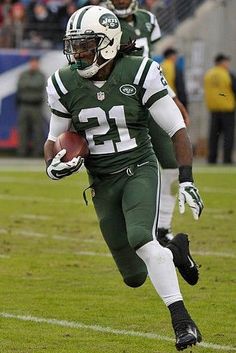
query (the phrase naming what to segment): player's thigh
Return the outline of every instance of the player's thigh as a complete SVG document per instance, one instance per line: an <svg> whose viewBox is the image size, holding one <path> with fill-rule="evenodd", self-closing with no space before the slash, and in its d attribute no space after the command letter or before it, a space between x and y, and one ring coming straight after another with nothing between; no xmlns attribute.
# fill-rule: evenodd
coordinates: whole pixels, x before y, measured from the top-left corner
<svg viewBox="0 0 236 353"><path fill-rule="evenodd" d="M163 169L172 169L177 168L177 163L174 152L173 144L171 139L167 133L158 125L157 125L155 121L150 117L149 120L149 133L151 137L152 144L157 158L160 164Z"/></svg>
<svg viewBox="0 0 236 353"><path fill-rule="evenodd" d="M137 255L134 249L130 245L128 241L125 221L121 205L121 197L120 192L122 189L124 181L118 179L112 188L110 183L100 183L99 187L95 188L95 194L93 198L93 201L98 218L101 231L116 264L122 276L124 281L128 286L137 287L143 284L146 278L147 274L146 266L143 262ZM119 183L122 183L119 188Z"/></svg>
<svg viewBox="0 0 236 353"><path fill-rule="evenodd" d="M123 206L125 217L127 233L129 242L133 249L137 249L148 242L153 240L155 236L159 210L160 182L159 169L155 158L151 164L144 165L136 169L134 174L127 182L124 190L123 199Z"/></svg>

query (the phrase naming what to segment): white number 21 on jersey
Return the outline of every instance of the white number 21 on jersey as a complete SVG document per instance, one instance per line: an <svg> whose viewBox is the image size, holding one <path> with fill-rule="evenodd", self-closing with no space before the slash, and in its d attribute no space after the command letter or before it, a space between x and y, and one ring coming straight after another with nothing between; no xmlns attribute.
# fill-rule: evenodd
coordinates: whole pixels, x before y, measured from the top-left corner
<svg viewBox="0 0 236 353"><path fill-rule="evenodd" d="M108 154L116 152L120 152L132 149L137 147L136 140L135 138L131 138L126 124L125 114L124 110L124 106L120 105L121 106L115 106L110 109L108 113L108 119L104 110L98 107L94 108L82 109L78 117L80 122L88 122L88 120L92 118L97 118L98 126L88 129L85 132L91 154ZM106 140L101 144L96 145L94 139L95 136L105 136L109 132L110 128L108 120L114 119L115 121L120 141L118 142L114 142L110 139L111 140Z"/></svg>

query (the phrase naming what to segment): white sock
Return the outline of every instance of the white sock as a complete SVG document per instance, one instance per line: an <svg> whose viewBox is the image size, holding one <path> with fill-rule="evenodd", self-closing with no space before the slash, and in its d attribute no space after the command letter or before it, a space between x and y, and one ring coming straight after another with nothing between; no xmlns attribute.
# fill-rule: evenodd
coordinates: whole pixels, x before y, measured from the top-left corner
<svg viewBox="0 0 236 353"><path fill-rule="evenodd" d="M137 250L136 251L139 257L143 260L147 267L149 276L154 287L159 295L167 306L177 301L183 300L182 296L180 292L176 270L173 261L173 256L171 251L167 248L162 247L157 240L154 240L149 242Z"/></svg>
<svg viewBox="0 0 236 353"><path fill-rule="evenodd" d="M176 182L178 177L178 169L162 169L161 172L161 185L160 202L159 215L158 224L158 228L164 228L168 229L171 228L171 223L174 210L176 201L176 195L174 195L172 189L174 182Z"/></svg>

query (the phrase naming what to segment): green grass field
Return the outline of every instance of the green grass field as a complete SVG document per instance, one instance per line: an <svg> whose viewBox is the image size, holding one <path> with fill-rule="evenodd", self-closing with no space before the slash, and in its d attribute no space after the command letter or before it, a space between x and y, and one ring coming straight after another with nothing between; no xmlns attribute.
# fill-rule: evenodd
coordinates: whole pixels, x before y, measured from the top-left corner
<svg viewBox="0 0 236 353"><path fill-rule="evenodd" d="M0 269L0 353L148 353L175 353L174 338L168 312L148 280L143 287L136 289L129 288L124 285L101 236L91 201L85 206L81 192L87 185L86 173L75 175L56 183L47 179L40 160L39 167L33 171L27 166L20 168L12 164L8 167L0 168ZM204 339L203 344L185 351L204 353L220 352L224 353L236 351L236 320L235 311L236 289L235 285L236 245L236 168L195 166L195 180L205 203L205 210L199 222L193 220L189 210L185 214L180 216L176 207L173 231L183 231L190 234L191 246L197 260L201 265L200 282L194 287L189 287L180 277L180 285L188 308L201 329Z"/></svg>

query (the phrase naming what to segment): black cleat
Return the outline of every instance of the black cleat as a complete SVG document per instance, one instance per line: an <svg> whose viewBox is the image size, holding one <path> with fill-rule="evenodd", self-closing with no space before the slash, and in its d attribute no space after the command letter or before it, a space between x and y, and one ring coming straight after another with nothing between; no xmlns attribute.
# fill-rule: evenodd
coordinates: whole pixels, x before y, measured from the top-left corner
<svg viewBox="0 0 236 353"><path fill-rule="evenodd" d="M190 254L189 243L188 237L187 235L183 233L179 233L167 244L167 248L168 248L172 251L173 255L173 260L175 265L178 269L181 275L187 283L191 285L195 285L198 281L199 277L198 264L195 262Z"/></svg>
<svg viewBox="0 0 236 353"><path fill-rule="evenodd" d="M169 242L171 240L174 238L173 234L171 230L172 229L162 228L158 228L157 235L157 239L160 244L164 247L166 247L166 246Z"/></svg>
<svg viewBox="0 0 236 353"><path fill-rule="evenodd" d="M198 328L195 323L191 320L186 320L188 321L183 321L178 323L174 325L174 329L176 337L176 342L175 346L178 351L181 351L189 347L189 346L196 345L196 343L198 343L202 341L202 337L200 332Z"/></svg>

